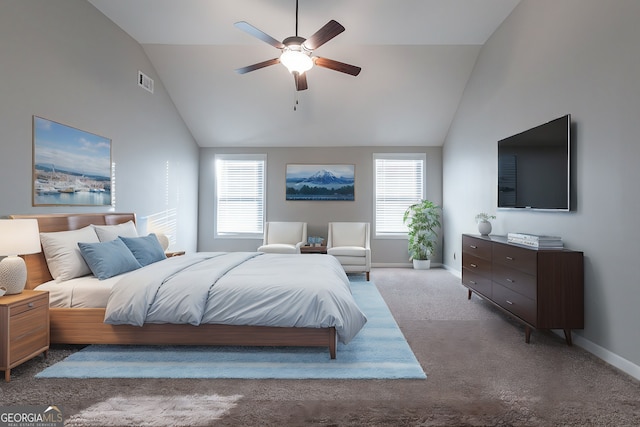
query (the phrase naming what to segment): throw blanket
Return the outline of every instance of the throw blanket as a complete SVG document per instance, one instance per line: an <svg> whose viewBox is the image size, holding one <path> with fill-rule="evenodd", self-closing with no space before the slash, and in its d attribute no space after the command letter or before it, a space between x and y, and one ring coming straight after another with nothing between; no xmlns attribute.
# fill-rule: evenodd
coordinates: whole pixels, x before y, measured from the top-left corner
<svg viewBox="0 0 640 427"><path fill-rule="evenodd" d="M220 324L318 328L335 327L340 342L348 343L366 323L366 318L354 301L345 272L334 257L323 255L264 254L251 252L198 253L175 257L151 264L126 275L112 289L106 309L105 324L127 324L140 326L144 323L174 323L198 325L204 323Z"/></svg>

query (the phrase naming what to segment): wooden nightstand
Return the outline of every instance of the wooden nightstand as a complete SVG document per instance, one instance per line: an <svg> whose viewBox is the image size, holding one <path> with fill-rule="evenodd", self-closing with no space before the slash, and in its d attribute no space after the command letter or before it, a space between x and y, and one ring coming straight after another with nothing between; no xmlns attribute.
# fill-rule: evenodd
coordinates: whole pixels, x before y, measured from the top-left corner
<svg viewBox="0 0 640 427"><path fill-rule="evenodd" d="M299 251L303 254L313 254L311 253L320 254L326 254L327 252L327 247L325 246L301 246Z"/></svg>
<svg viewBox="0 0 640 427"><path fill-rule="evenodd" d="M168 251L170 252L165 252L165 255L167 258L172 257L185 255L186 252L184 251Z"/></svg>
<svg viewBox="0 0 640 427"><path fill-rule="evenodd" d="M25 290L21 294L0 296L0 369L5 371L5 380L9 383L11 369L25 362L42 353L46 356L49 348L50 339L49 318L49 296L48 292Z"/></svg>

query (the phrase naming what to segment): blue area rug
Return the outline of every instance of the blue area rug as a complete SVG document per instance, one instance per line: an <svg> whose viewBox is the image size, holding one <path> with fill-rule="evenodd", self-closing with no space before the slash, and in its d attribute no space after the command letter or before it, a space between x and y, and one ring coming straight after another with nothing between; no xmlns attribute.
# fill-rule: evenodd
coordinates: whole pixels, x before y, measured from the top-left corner
<svg viewBox="0 0 640 427"><path fill-rule="evenodd" d="M351 286L356 301L369 320L367 324L348 345L338 344L337 359L331 360L327 349L319 348L273 347L152 346L91 345L37 374L36 378L205 378L276 379L426 379L425 374L373 282L367 282L352 276Z"/></svg>

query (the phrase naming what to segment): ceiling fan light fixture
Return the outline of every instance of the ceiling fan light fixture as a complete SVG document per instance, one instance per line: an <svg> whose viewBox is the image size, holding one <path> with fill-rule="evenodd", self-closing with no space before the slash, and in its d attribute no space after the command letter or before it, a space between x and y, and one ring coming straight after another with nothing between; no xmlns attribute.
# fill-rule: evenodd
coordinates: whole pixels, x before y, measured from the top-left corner
<svg viewBox="0 0 640 427"><path fill-rule="evenodd" d="M310 70L314 65L354 76L360 74L361 68L348 64L312 55L315 50L344 31L344 27L335 20L331 20L307 39L298 36L298 1L296 0L296 15L295 36L287 37L281 42L248 23L244 21L236 22L234 25L241 30L282 51L279 57L234 70L240 75L279 63L283 64L294 77L296 91L308 90L306 71Z"/></svg>
<svg viewBox="0 0 640 427"><path fill-rule="evenodd" d="M302 46L288 46L283 49L283 52L280 57L280 62L288 69L290 73L296 72L301 74L307 71L313 67L313 61L308 54L300 50Z"/></svg>

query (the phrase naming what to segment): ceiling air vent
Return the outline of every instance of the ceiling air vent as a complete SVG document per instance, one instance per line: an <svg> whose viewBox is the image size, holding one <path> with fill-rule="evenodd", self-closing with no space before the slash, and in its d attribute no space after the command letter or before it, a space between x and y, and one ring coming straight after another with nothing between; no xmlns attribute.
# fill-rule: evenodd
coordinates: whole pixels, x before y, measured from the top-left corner
<svg viewBox="0 0 640 427"><path fill-rule="evenodd" d="M155 92L154 91L154 80L140 71L138 71L138 85L151 93Z"/></svg>

